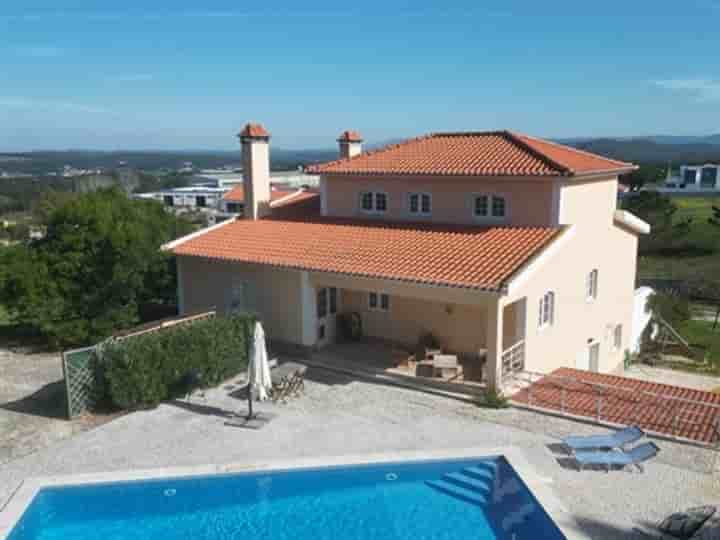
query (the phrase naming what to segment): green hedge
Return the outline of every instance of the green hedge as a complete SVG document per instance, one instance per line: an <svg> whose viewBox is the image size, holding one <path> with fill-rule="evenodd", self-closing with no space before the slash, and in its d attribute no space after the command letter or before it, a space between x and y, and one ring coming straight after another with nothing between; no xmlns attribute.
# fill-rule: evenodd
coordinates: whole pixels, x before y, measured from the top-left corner
<svg viewBox="0 0 720 540"><path fill-rule="evenodd" d="M106 344L102 350L102 361L107 394L115 406L125 409L153 406L164 400L188 391L186 383L189 372L198 374L203 386L214 385L243 370L247 365L248 340L252 338L252 329L255 318L250 315L236 315L229 317L217 317L177 326Z"/></svg>

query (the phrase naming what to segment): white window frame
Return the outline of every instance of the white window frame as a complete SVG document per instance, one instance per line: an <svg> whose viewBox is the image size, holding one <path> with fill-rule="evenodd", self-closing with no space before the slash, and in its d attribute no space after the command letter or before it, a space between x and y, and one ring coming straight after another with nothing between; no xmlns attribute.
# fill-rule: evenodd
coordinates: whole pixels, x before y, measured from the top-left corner
<svg viewBox="0 0 720 540"><path fill-rule="evenodd" d="M588 302L592 302L596 300L598 296L598 290L599 272L597 268L595 268L588 273L586 277L585 290L586 288L586 299Z"/></svg>
<svg viewBox="0 0 720 540"><path fill-rule="evenodd" d="M368 308L370 311L374 311L389 312L391 308L390 294L380 291L368 291ZM372 307L371 298L374 294L376 298L376 305ZM381 307L383 303L382 300L384 296L387 300L387 307L385 308Z"/></svg>
<svg viewBox="0 0 720 540"><path fill-rule="evenodd" d="M623 324L616 324L613 330L612 341L613 339L612 351L616 352L622 349L623 331Z"/></svg>
<svg viewBox="0 0 720 540"><path fill-rule="evenodd" d="M509 218L509 206L508 197L501 193L473 193L471 197L471 210L473 218L478 221L489 222L495 222L499 223L507 221ZM485 215L476 213L476 200L481 197L485 197L487 200L487 211ZM504 202L504 215L500 216L493 215L493 204L495 199L502 199Z"/></svg>
<svg viewBox="0 0 720 540"><path fill-rule="evenodd" d="M387 213L390 205L390 201L388 193L380 190L368 190L359 192L359 198L358 202L360 211L365 214L376 215L383 215ZM378 210L377 205L378 194L385 197L385 210ZM363 201L366 195L370 195L371 201L371 209L367 209L363 207Z"/></svg>
<svg viewBox="0 0 720 540"><path fill-rule="evenodd" d="M556 295L554 291L548 291L539 299L538 322L538 328L541 329L554 325L555 319Z"/></svg>
<svg viewBox="0 0 720 540"><path fill-rule="evenodd" d="M410 192L407 196L407 211L409 215L428 216L432 215L432 195L427 192ZM412 211L412 198L417 196L417 211ZM423 209L423 202L424 198L427 198L429 210L425 211Z"/></svg>

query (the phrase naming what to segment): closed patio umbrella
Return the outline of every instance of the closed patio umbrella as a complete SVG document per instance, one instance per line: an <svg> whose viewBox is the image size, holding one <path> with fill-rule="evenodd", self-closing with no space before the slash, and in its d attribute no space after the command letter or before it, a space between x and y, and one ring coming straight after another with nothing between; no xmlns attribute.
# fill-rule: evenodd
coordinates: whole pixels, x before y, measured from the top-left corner
<svg viewBox="0 0 720 540"><path fill-rule="evenodd" d="M264 331L260 322L256 322L254 330L254 334L251 348L250 361L248 367L248 384L249 416L252 417L252 398L254 393L260 401L267 399L272 384Z"/></svg>

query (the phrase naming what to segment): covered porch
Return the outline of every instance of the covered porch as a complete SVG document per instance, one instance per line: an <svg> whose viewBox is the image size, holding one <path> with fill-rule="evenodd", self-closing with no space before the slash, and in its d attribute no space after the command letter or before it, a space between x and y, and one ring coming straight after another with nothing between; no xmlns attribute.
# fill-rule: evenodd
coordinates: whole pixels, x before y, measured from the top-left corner
<svg viewBox="0 0 720 540"><path fill-rule="evenodd" d="M347 363L364 369L396 376L433 380L441 383L500 388L509 376L525 368L526 298L504 305L502 295L491 292L316 273L308 275L306 295L313 297L313 313L306 312L309 326L315 330L313 347L323 362ZM348 319L358 328L355 336L348 335Z"/></svg>

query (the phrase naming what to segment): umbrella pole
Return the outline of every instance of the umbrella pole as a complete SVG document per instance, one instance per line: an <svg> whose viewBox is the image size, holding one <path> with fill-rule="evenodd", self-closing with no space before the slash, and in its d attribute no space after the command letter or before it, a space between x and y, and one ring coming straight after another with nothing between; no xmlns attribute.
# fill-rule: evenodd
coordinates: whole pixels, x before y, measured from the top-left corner
<svg viewBox="0 0 720 540"><path fill-rule="evenodd" d="M248 386L248 415L247 419L252 419L253 417L252 393L252 389L249 383Z"/></svg>

